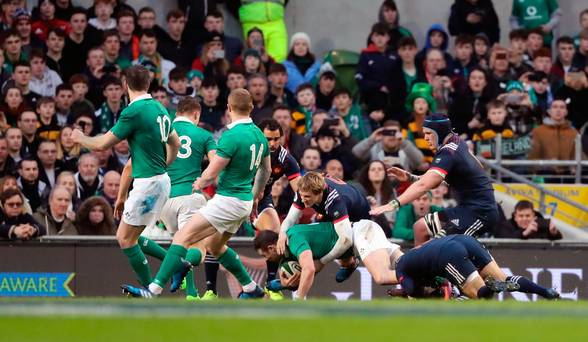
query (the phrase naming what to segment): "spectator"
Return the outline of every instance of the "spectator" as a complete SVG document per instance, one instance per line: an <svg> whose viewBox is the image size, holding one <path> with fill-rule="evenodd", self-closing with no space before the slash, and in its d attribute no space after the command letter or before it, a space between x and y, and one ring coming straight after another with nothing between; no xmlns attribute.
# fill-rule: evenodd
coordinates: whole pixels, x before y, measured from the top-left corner
<svg viewBox="0 0 588 342"><path fill-rule="evenodd" d="M520 137L526 135L530 134L532 129L538 124L539 118L538 112L534 109L529 95L525 90L523 84L517 81L510 81L506 87L506 93L499 95L497 99L505 102L507 107L509 124L513 130L514 134Z"/></svg>
<svg viewBox="0 0 588 342"><path fill-rule="evenodd" d="M204 23L208 11L212 9L217 9L218 4L224 2L217 0L178 0L178 8L185 13L187 18L186 27L183 39L186 44L200 43L201 36L202 38L205 32Z"/></svg>
<svg viewBox="0 0 588 342"><path fill-rule="evenodd" d="M251 113L251 117L254 123L258 124L267 119L271 118L272 112L273 103L271 103L271 99L268 94L268 82L265 76L261 74L255 74L250 76L248 80L248 88L247 88L251 95L253 102L254 107Z"/></svg>
<svg viewBox="0 0 588 342"><path fill-rule="evenodd" d="M492 86L498 93L502 93L506 91L507 84L512 80L516 78L516 74L511 69L509 65L509 51L504 48L499 46L495 46L492 50L490 56L489 65L491 74ZM515 49L510 49L510 55L516 54ZM513 41L511 38L511 42Z"/></svg>
<svg viewBox="0 0 588 342"><path fill-rule="evenodd" d="M19 33L14 30L10 29L3 32L1 36L2 38L2 49L4 53L4 62L3 69L5 69L8 74L12 74L14 64L18 62L24 62L28 61L28 57L22 50L22 42Z"/></svg>
<svg viewBox="0 0 588 342"><path fill-rule="evenodd" d="M507 121L507 114L506 105L501 100L492 100L486 105L487 111L487 115L482 124L473 135L473 142L483 142L491 140L494 140L497 134L501 134L503 139L510 139L514 137L514 133ZM494 151L481 151L481 155L485 158L491 159L494 155Z"/></svg>
<svg viewBox="0 0 588 342"><path fill-rule="evenodd" d="M288 76L286 68L282 64L278 63L274 63L269 67L268 72L268 79L270 87L270 94L271 102L281 105L286 105L291 108L296 107L297 103L294 93L289 90L286 86L288 80Z"/></svg>
<svg viewBox="0 0 588 342"><path fill-rule="evenodd" d="M529 30L537 28L541 29L544 35L544 40L543 44L550 47L553 36L552 31L558 27L562 13L558 5L557 0L543 0L539 1L533 0L513 0L512 11L510 21L511 27L514 29L523 28Z"/></svg>
<svg viewBox="0 0 588 342"><path fill-rule="evenodd" d="M542 118L545 115L553 100L553 94L549 84L549 75L542 71L536 71L528 76L528 82L531 86L529 90L530 97L534 100L534 104L539 112L540 110Z"/></svg>
<svg viewBox="0 0 588 342"><path fill-rule="evenodd" d="M202 106L200 121L211 125L216 132L224 126L223 117L224 117L226 108L224 104L219 101L220 90L215 80L210 78L206 78L203 82L201 91L202 95L202 99L201 108Z"/></svg>
<svg viewBox="0 0 588 342"><path fill-rule="evenodd" d="M21 90L17 86L13 84L8 84L3 90L3 100L0 106L0 111L2 114L0 117L0 127L3 132L8 126L13 126L20 114L29 109L23 98Z"/></svg>
<svg viewBox="0 0 588 342"><path fill-rule="evenodd" d="M38 120L35 111L25 110L19 116L17 123L18 128L21 130L23 138L22 141L22 150L21 154L24 156L32 156L36 155L38 146L39 144L39 140L36 134L37 130Z"/></svg>
<svg viewBox="0 0 588 342"><path fill-rule="evenodd" d="M526 49L526 55L525 60L532 61L535 55L540 49L544 47L543 43L544 41L544 35L542 30L538 28L527 31L527 36Z"/></svg>
<svg viewBox="0 0 588 342"><path fill-rule="evenodd" d="M88 90L84 95L92 104L95 107L99 106L102 102L104 98L101 92L102 88L102 84L106 76L104 69L106 63L104 52L101 47L93 47L87 53L86 64L82 72L88 79Z"/></svg>
<svg viewBox="0 0 588 342"><path fill-rule="evenodd" d="M238 88L246 88L247 84L247 80L245 70L241 67L237 67L233 66L227 70L227 83L226 81L227 93L231 91ZM190 72L200 72L197 70L193 70ZM203 79L202 73L200 73L201 78ZM201 88L201 83L200 86Z"/></svg>
<svg viewBox="0 0 588 342"><path fill-rule="evenodd" d="M151 62L156 66L155 77L162 85L166 86L169 79L169 72L175 67L174 63L162 57L157 51L158 42L154 30L143 30L139 37L139 46L140 54L138 58L132 62L135 64L141 64L146 60Z"/></svg>
<svg viewBox="0 0 588 342"><path fill-rule="evenodd" d="M384 126L374 131L371 135L354 146L352 150L355 157L365 162L369 161L380 160L384 162L389 167L397 165L410 172L417 170L423 161L423 154L409 141L402 138L402 133L400 125L397 121L386 121Z"/></svg>
<svg viewBox="0 0 588 342"><path fill-rule="evenodd" d="M230 66L229 62L226 58L225 47L220 34L213 32L207 35L203 46L201 55L192 62L192 69L196 69L203 73L205 78L210 78L215 79L218 84L226 84L226 74Z"/></svg>
<svg viewBox="0 0 588 342"><path fill-rule="evenodd" d="M246 41L245 41L247 49L252 49L256 51L260 59L263 66L266 71L276 62L272 57L267 54L266 48L264 44L264 38L263 33L258 27L254 27L247 32ZM235 65L240 65L244 64L244 55L238 57L234 62Z"/></svg>
<svg viewBox="0 0 588 342"><path fill-rule="evenodd" d="M0 138L0 178L5 176L14 174L15 166L16 166L14 160L9 156L8 142L6 138Z"/></svg>
<svg viewBox="0 0 588 342"><path fill-rule="evenodd" d="M69 24L65 21L55 18L55 5L53 0L39 0L38 6L39 10L39 19L32 24L32 30L37 36L45 42L48 38L48 34L51 29L59 29L65 32L69 31Z"/></svg>
<svg viewBox="0 0 588 342"><path fill-rule="evenodd" d="M75 213L79 207L81 202L77 195L77 190L76 181L73 173L69 171L62 171L57 178L55 187L63 187L71 194L72 200L69 206L68 211L66 215L70 220L75 221Z"/></svg>
<svg viewBox="0 0 588 342"><path fill-rule="evenodd" d="M14 29L19 33L21 40L21 46L22 50L25 55L30 55L30 52L34 49L41 49L41 50L45 48L45 42L36 35L32 34L32 25L30 12L29 12L24 8L17 8L13 16L14 20L13 25Z"/></svg>
<svg viewBox="0 0 588 342"><path fill-rule="evenodd" d="M98 170L98 160L94 155L86 153L80 156L78 164L78 171L75 176L77 187L77 196L82 201L96 194L102 188L103 180L103 176L99 175Z"/></svg>
<svg viewBox="0 0 588 342"><path fill-rule="evenodd" d="M4 82L10 78L10 75L5 67L5 54L4 49L2 45L0 45L0 63L1 61L0 65L0 84L4 84Z"/></svg>
<svg viewBox="0 0 588 342"><path fill-rule="evenodd" d="M158 85L149 91L154 99L162 104L168 111L170 114L174 111L170 108L170 99L169 92L163 87Z"/></svg>
<svg viewBox="0 0 588 342"><path fill-rule="evenodd" d="M128 143L129 142L125 139L114 145L113 149L114 151L114 155L118 160L120 164L124 166L128 161L130 157L130 151Z"/></svg>
<svg viewBox="0 0 588 342"><path fill-rule="evenodd" d="M120 41L120 57L130 61L136 60L139 56L139 38L134 34L135 28L135 16L134 12L124 10L117 14L117 30ZM145 12L141 15L146 16L153 15L155 19L155 13Z"/></svg>
<svg viewBox="0 0 588 342"><path fill-rule="evenodd" d="M113 209L117 198L120 185L120 181L121 175L116 171L109 171L104 174L103 185L103 189L99 196L103 197Z"/></svg>
<svg viewBox="0 0 588 342"><path fill-rule="evenodd" d="M313 131L312 125L313 115L317 112L316 103L316 97L312 85L308 83L300 85L296 90L296 97L298 104L297 110L292 113L293 125L296 132L301 135L308 134ZM318 130L319 127L315 128Z"/></svg>
<svg viewBox="0 0 588 342"><path fill-rule="evenodd" d="M427 115L435 111L436 105L435 101L432 95L432 87L426 83L415 83L410 93L407 98L405 103L406 109L411 115L405 131L403 131L404 137L418 148L424 157L424 163L431 163L433 160L433 152L424 138L424 134L422 129L426 115ZM421 165L420 169L423 171L427 169L429 165Z"/></svg>
<svg viewBox="0 0 588 342"><path fill-rule="evenodd" d="M579 44L574 56L573 61L573 66L581 70L585 70L588 65L588 28L581 30L579 37Z"/></svg>
<svg viewBox="0 0 588 342"><path fill-rule="evenodd" d="M310 37L305 32L296 32L290 39L290 44L287 60L283 61L283 64L287 70L288 80L286 87L292 92L296 91L299 86L305 83L309 83L316 82L316 77L321 66L321 61L314 56L310 51L311 43Z"/></svg>
<svg viewBox="0 0 588 342"><path fill-rule="evenodd" d="M494 90L489 82L488 76L483 69L477 67L472 69L468 76L468 83L465 94L456 97L450 109L450 118L457 133L465 135L470 138L479 129L486 118L486 104L496 97Z"/></svg>
<svg viewBox="0 0 588 342"><path fill-rule="evenodd" d="M17 183L23 194L28 200L32 210L34 211L46 201L49 194L50 189L47 184L39 180L39 170L37 161L28 156L19 162L19 176Z"/></svg>
<svg viewBox="0 0 588 342"><path fill-rule="evenodd" d="M574 55L576 50L573 39L568 36L562 36L557 39L556 48L557 46L557 55L556 60L551 69L550 73L558 78L563 79L564 77L570 70L572 68Z"/></svg>
<svg viewBox="0 0 588 342"><path fill-rule="evenodd" d="M248 77L254 74L258 74L266 75L266 70L265 66L262 62L260 53L257 50L249 48L243 52L243 66Z"/></svg>
<svg viewBox="0 0 588 342"><path fill-rule="evenodd" d="M21 91L22 96L25 103L28 107L35 108L37 100L42 96L30 90L29 85L31 78L31 68L29 62L18 62L14 64L12 79L14 83Z"/></svg>
<svg viewBox="0 0 588 342"><path fill-rule="evenodd" d="M404 111L406 98L415 83L424 81L423 72L421 66L416 64L417 44L413 37L403 37L398 43L398 54L401 62L396 63L392 77L397 82L394 82L395 87L391 94L393 111L401 122L405 122L407 116ZM381 121L379 120L375 120L372 113L370 113L370 118L374 121Z"/></svg>
<svg viewBox="0 0 588 342"><path fill-rule="evenodd" d="M444 59L443 54L439 49L431 48L426 55L424 63L424 75L426 82L432 85L433 89L432 93L436 102L436 107L438 111L448 110L447 106L448 106L451 99L451 95L455 93L456 89L453 83L447 68L448 62Z"/></svg>
<svg viewBox="0 0 588 342"><path fill-rule="evenodd" d="M102 46L105 56L105 68L114 67L118 70L122 71L131 66L131 61L125 57L120 54L121 49L121 45L119 35L116 30L110 30L104 32L104 40Z"/></svg>
<svg viewBox="0 0 588 342"><path fill-rule="evenodd" d="M215 33L220 35L225 50L225 57L228 61L232 63L241 53L243 49L243 45L240 39L238 38L226 35L224 28L225 28L224 18L223 14L219 11L214 9L210 9L206 15L204 26L208 33Z"/></svg>
<svg viewBox="0 0 588 342"><path fill-rule="evenodd" d="M362 140L369 136L369 132L366 127L364 117L361 112L361 108L358 104L354 104L351 94L346 88L340 88L342 89L335 90L333 94L332 109L330 112L331 115L342 118L352 137L357 140Z"/></svg>
<svg viewBox="0 0 588 342"><path fill-rule="evenodd" d="M441 184L432 190L432 196L431 205L446 209L447 208L452 208L457 206L457 202L452 198L448 196L449 192L449 188L446 182L442 182Z"/></svg>
<svg viewBox="0 0 588 342"><path fill-rule="evenodd" d="M16 164L22 159L22 153L21 155L23 139L22 131L18 128L10 127L5 131L5 137L7 142L7 146L9 158L11 160Z"/></svg>
<svg viewBox="0 0 588 342"><path fill-rule="evenodd" d="M54 187L58 176L62 169L61 162L56 159L57 152L56 143L53 141L49 141L45 140L40 143L37 155L39 162L39 179L44 183L50 188Z"/></svg>
<svg viewBox="0 0 588 342"><path fill-rule="evenodd" d="M121 80L112 76L107 78L103 83L103 95L105 100L100 107L95 113L98 124L98 131L101 133L105 133L111 129L119 118L123 108L122 100L123 92Z"/></svg>
<svg viewBox="0 0 588 342"><path fill-rule="evenodd" d="M511 219L498 225L494 237L499 238L530 239L541 239L558 240L562 238L562 234L558 231L551 219L544 219L541 214L535 211L532 203L526 200L521 200L516 205Z"/></svg>
<svg viewBox="0 0 588 342"><path fill-rule="evenodd" d="M279 105L275 107L274 106L272 118L278 122L282 128L283 132L283 140L280 144L284 147L298 160L302 158L304 151L308 145L308 140L303 136L298 134L292 127L292 112L286 105Z"/></svg>
<svg viewBox="0 0 588 342"><path fill-rule="evenodd" d="M354 172L357 168L358 160L351 154L350 154L343 142L344 137L338 136L333 128L328 126L322 126L315 135L316 142L321 154L321 159L322 163L321 168L325 169L327 163L331 160L336 159L342 163L345 177L342 179L347 179L351 177Z"/></svg>
<svg viewBox="0 0 588 342"><path fill-rule="evenodd" d="M532 134L532 148L527 159L554 160L573 160L575 152L575 139L578 132L566 119L568 112L566 99L558 98L553 101L546 117L541 125L533 129ZM548 173L563 174L569 174L569 168L567 171L561 167L548 168Z"/></svg>
<svg viewBox="0 0 588 342"><path fill-rule="evenodd" d="M442 53L442 57L447 65L451 65L453 61L452 57L447 51L449 44L449 35L441 24L433 24L428 30L426 36L426 40L425 45L421 51L417 54L416 59L418 65L422 65L428 54L429 50L433 49L437 49Z"/></svg>
<svg viewBox="0 0 588 342"><path fill-rule="evenodd" d="M72 116L69 120L73 121L82 113L86 114L95 112L95 105L86 97L90 90L90 82L88 77L84 74L74 74L69 80L69 84L71 85L73 92L73 102L71 106L71 112ZM100 59L99 51L95 50L96 54L92 54L96 59ZM97 91L98 84L94 84L92 90ZM94 100L99 101L98 97L94 92ZM94 120L94 116L92 114L92 120Z"/></svg>
<svg viewBox="0 0 588 342"><path fill-rule="evenodd" d="M390 39L387 26L383 24L378 23L373 25L370 35L370 43L366 49L362 50L358 64L355 77L357 81L362 101L367 107L367 112L371 112L379 110L384 111L389 116L388 105L391 91L393 90L394 82L392 78L396 58L393 53L388 52L388 44ZM384 118L377 120L379 124Z"/></svg>
<svg viewBox="0 0 588 342"><path fill-rule="evenodd" d="M66 125L70 119L72 115L71 110L74 100L74 96L73 89L70 84L64 83L56 87L55 94L55 100L56 114L58 125L62 127Z"/></svg>
<svg viewBox="0 0 588 342"><path fill-rule="evenodd" d="M479 66L485 70L489 69L490 43L489 39L484 33L480 33L474 36L474 57L477 61Z"/></svg>
<svg viewBox="0 0 588 342"><path fill-rule="evenodd" d="M564 85L556 95L556 97L569 99L568 109L569 119L575 128L581 128L588 120L588 116L585 114L588 107L588 79L585 73L580 70L575 69L571 69L571 71L566 74L564 80Z"/></svg>
<svg viewBox="0 0 588 342"><path fill-rule="evenodd" d="M95 17L90 19L87 23L99 30L103 31L116 28L117 24L116 20L112 17L114 9L113 2L112 0L94 0L94 11Z"/></svg>
<svg viewBox="0 0 588 342"><path fill-rule="evenodd" d="M124 165L120 164L118 158L114 156L112 148L106 149L98 151L98 150L90 152L97 158L98 164L98 171L99 175L103 175L109 171L114 170L120 173L122 172Z"/></svg>
<svg viewBox="0 0 588 342"><path fill-rule="evenodd" d="M77 169L77 164L81 149L79 144L75 144L71 138L71 136L73 129L71 126L65 126L60 130L59 142L57 145L57 159L62 161L64 170L67 170L73 172Z"/></svg>
<svg viewBox="0 0 588 342"><path fill-rule="evenodd" d="M169 11L166 17L167 27L167 33L160 39L158 46L158 50L162 56L179 66L186 68L188 68L194 58L194 49L191 44L182 42L182 38L186 25L186 18L184 12L178 9L174 9Z"/></svg>
<svg viewBox="0 0 588 342"><path fill-rule="evenodd" d="M18 189L10 189L0 193L0 199L4 215L2 215L2 221L0 225L0 237L15 240L29 240L46 234L46 230L29 214L25 212L24 207L25 199Z"/></svg>
<svg viewBox="0 0 588 342"><path fill-rule="evenodd" d="M58 19L66 21L75 13L75 8L73 5L71 0L56 0L55 3L55 17Z"/></svg>
<svg viewBox="0 0 588 342"><path fill-rule="evenodd" d="M579 17L580 31L588 29L588 7L580 12ZM580 37L581 36L577 35L574 38L574 43L576 47L580 47Z"/></svg>
<svg viewBox="0 0 588 342"><path fill-rule="evenodd" d="M472 36L464 35L458 35L455 41L455 57L454 68L458 70L463 78L468 78L469 74L473 68L477 66L477 62L474 57L474 41Z"/></svg>
<svg viewBox="0 0 588 342"><path fill-rule="evenodd" d="M19 189L18 186L17 182L17 178L11 175L8 175L1 178L0 179L0 194L10 189L15 190L22 194ZM24 212L27 214L32 215L33 213L29 203L27 199L23 197L24 202L23 206ZM0 209L0 218L3 214L1 210Z"/></svg>
<svg viewBox="0 0 588 342"><path fill-rule="evenodd" d="M555 93L561 87L563 79L558 77L551 73L553 63L550 49L546 48L541 48L533 55L533 59L532 66L534 72L544 72L548 76L549 86L549 92ZM524 75L522 78L524 82Z"/></svg>
<svg viewBox="0 0 588 342"><path fill-rule="evenodd" d="M95 196L89 198L82 203L76 217L76 223L75 221L76 228L80 235L116 235L116 228L114 224L113 212L111 207L104 198Z"/></svg>
<svg viewBox="0 0 588 342"><path fill-rule="evenodd" d="M320 169L322 164L320 150L316 147L307 147L304 151L300 162L301 166L301 176L308 172L312 171L316 171Z"/></svg>
<svg viewBox="0 0 588 342"><path fill-rule="evenodd" d="M396 52L399 44L398 44L401 39L405 37L412 37L412 33L406 28L399 25L400 18L397 6L394 0L384 0L381 5L378 14L378 22L387 26L388 28L388 34L390 38L389 45L388 43L389 48L392 52ZM368 39L368 46L370 40L371 36Z"/></svg>
<svg viewBox="0 0 588 342"><path fill-rule="evenodd" d="M64 56L63 52L65 44L65 39L66 35L64 31L55 28L50 30L46 42L47 47L46 58L46 63L48 67L56 72L61 76L73 75L75 73L80 71L76 69L76 65L69 65L67 60Z"/></svg>
<svg viewBox="0 0 588 342"><path fill-rule="evenodd" d="M187 75L187 71L182 67L176 67L170 71L169 82L168 87L171 93L170 107L175 110L179 102L183 97L188 96L194 97L196 94L193 88L189 87L189 83Z"/></svg>
<svg viewBox="0 0 588 342"><path fill-rule="evenodd" d="M386 174L386 166L383 161L378 160L374 160L364 166L357 177L357 181L354 185L367 197L372 207L382 205L388 203L396 197L396 192L392 183ZM396 214L395 212L388 212L384 214L386 222L385 226L390 227L394 225Z"/></svg>
<svg viewBox="0 0 588 342"><path fill-rule="evenodd" d="M47 67L45 54L39 50L33 50L30 55L31 71L31 78L29 84L29 89L34 93L44 96L55 96L57 86L64 83L58 73Z"/></svg>
<svg viewBox="0 0 588 342"><path fill-rule="evenodd" d="M331 159L326 163L325 168L325 172L329 177L337 179L343 180L345 179L344 174L343 164L338 160L336 159Z"/></svg>
<svg viewBox="0 0 588 342"><path fill-rule="evenodd" d="M13 15L16 9L16 2L18 1L12 0L8 0L6 1L2 1L1 9L0 24L0 31L5 30L13 26Z"/></svg>
<svg viewBox="0 0 588 342"><path fill-rule="evenodd" d="M430 213L438 212L442 210L442 208L431 205L432 195L429 191L411 203L400 207L396 215L396 221L392 233L392 237L408 241L414 241L414 233L413 226L419 219Z"/></svg>
<svg viewBox="0 0 588 342"><path fill-rule="evenodd" d="M165 30L156 24L156 13L154 9L150 7L142 7L138 13L138 17L137 22L138 26L135 30L140 37L142 31L147 30L153 30L157 38L159 39L165 35ZM132 11L129 13L133 13Z"/></svg>
<svg viewBox="0 0 588 342"><path fill-rule="evenodd" d="M60 127L57 122L57 118L55 116L55 100L51 97L42 97L37 103L37 113L39 117L39 125L36 132L39 138L52 141L56 141L59 137L60 131Z"/></svg>
<svg viewBox="0 0 588 342"><path fill-rule="evenodd" d="M333 101L334 94L336 83L336 74L330 63L325 63L321 68L318 75L319 79L315 89L316 98L316 102L317 108L327 111L331 110Z"/></svg>
<svg viewBox="0 0 588 342"><path fill-rule="evenodd" d="M88 25L88 20L86 10L83 8L78 7L73 9L71 17L69 19L71 30L65 38L65 41L63 49L63 58L68 67L68 72L62 75L65 79L69 79L73 74L81 72L84 67L84 59L79 57L86 55L90 49L100 44L102 37L102 31L98 31L93 25Z"/></svg>
<svg viewBox="0 0 588 342"><path fill-rule="evenodd" d="M473 36L479 33L484 33L488 38L491 46L500 41L500 31L498 18L493 5L492 0L456 0L451 7L448 26L450 32L452 36L458 36L464 34Z"/></svg>
<svg viewBox="0 0 588 342"><path fill-rule="evenodd" d="M50 193L47 207L39 207L33 216L35 220L45 227L48 235L79 235L74 224L66 215L69 207L72 201L71 195L65 187L55 187Z"/></svg>

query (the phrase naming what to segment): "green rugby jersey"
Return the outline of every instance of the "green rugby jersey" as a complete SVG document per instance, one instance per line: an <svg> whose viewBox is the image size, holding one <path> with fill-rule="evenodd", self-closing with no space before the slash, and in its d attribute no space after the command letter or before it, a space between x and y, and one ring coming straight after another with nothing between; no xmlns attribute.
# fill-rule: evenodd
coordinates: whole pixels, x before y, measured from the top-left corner
<svg viewBox="0 0 588 342"><path fill-rule="evenodd" d="M153 99L148 93L140 96L132 101L122 112L117 122L110 130L117 138L122 140L127 139L131 153L132 163L132 174L133 178L147 178L162 174L166 172L166 145L169 135L172 130L170 118L167 111L160 103Z"/></svg>
<svg viewBox="0 0 588 342"><path fill-rule="evenodd" d="M262 132L249 118L234 122L227 126L228 130L223 133L218 143L217 150L217 155L230 160L229 164L225 168L220 174L218 185L216 193L224 196L235 197L242 200L247 201L253 200L252 188L254 179L257 171L263 159L268 156L270 152L267 140Z"/></svg>
<svg viewBox="0 0 588 342"><path fill-rule="evenodd" d="M189 119L178 115L174 120L172 125L179 137L180 143L180 147L176 159L168 169L167 171L171 181L171 189L170 198L192 194L192 184L202 173L201 165L203 157L210 151L216 149L216 144L211 133L197 126Z"/></svg>
<svg viewBox="0 0 588 342"><path fill-rule="evenodd" d="M332 222L317 222L319 223L305 224L300 224L292 226L287 232L288 242L288 248L290 252L290 256L298 259L301 253L307 250L312 251L313 259L317 260L329 253L335 245L338 239L338 236L335 230Z"/></svg>

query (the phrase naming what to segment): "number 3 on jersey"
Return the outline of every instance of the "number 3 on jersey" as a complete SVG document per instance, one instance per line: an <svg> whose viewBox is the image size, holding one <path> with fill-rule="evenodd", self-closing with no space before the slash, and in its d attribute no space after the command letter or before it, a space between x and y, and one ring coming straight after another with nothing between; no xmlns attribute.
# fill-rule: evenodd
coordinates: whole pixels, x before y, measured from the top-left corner
<svg viewBox="0 0 588 342"><path fill-rule="evenodd" d="M161 141L167 143L171 128L171 121L169 117L165 116L158 116L157 118L157 122L159 126L161 137Z"/></svg>
<svg viewBox="0 0 588 342"><path fill-rule="evenodd" d="M190 137L188 136L181 136L179 137L180 143L180 147L177 156L178 158L185 159L190 157L192 153L191 145L192 141Z"/></svg>
<svg viewBox="0 0 588 342"><path fill-rule="evenodd" d="M260 145L258 152L256 156L256 148L255 144L250 145L251 157L251 161L249 171L253 170L255 168L253 167L258 168L260 164L264 149L264 145Z"/></svg>

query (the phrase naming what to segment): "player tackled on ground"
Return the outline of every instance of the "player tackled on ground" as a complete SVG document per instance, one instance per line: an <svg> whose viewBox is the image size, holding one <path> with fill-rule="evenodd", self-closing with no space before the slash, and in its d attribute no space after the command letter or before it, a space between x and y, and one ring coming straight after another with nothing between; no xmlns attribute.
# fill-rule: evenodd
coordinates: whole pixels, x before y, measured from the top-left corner
<svg viewBox="0 0 588 342"><path fill-rule="evenodd" d="M122 140L127 139L132 157L132 175L134 179L134 187L124 205L124 211L117 233L117 239L121 248L128 259L142 286L147 286L152 281L151 272L146 258L137 242L140 235L146 225L152 224L159 218L162 208L170 194L170 180L166 172L166 167L174 161L179 147L179 140L178 136L171 126L171 121L166 109L151 97L147 92L149 85L149 71L142 66L132 66L125 70L125 81L123 85L127 89L130 101L129 105L123 110L118 120L112 129L103 135L95 137L87 137L80 130L76 129L72 132L72 140L90 150L102 150L110 148Z"/></svg>
<svg viewBox="0 0 588 342"><path fill-rule="evenodd" d="M410 180L413 184L401 195L387 204L374 209L370 213L375 216L386 212L396 210L401 206L412 202L438 186L444 181L448 183L459 199L458 206L438 212L427 214L414 224L414 235L415 245L420 245L431 237L440 237L453 234L461 234L473 236L478 236L497 222L498 218L497 206L491 181L478 160L469 150L466 142L453 132L450 120L444 114L434 114L426 117L423 127L424 136L431 149L436 151L432 164L428 171L421 177L413 175L401 169L394 167L388 169L388 174L394 176L400 181Z"/></svg>
<svg viewBox="0 0 588 342"><path fill-rule="evenodd" d="M188 247L196 244L200 249L190 249L190 251L200 251L200 257L193 260L202 259L205 250L211 253L227 270L233 274L243 287L241 298L261 298L266 294L251 278L234 250L226 246L226 242L237 230L243 221L249 217L253 206L253 198L259 196L268 180L271 172L271 165L267 141L260 130L253 123L250 117L253 106L251 96L245 89L236 89L231 92L228 99L228 107L231 123L220 139L217 148L217 153L199 179L194 183L193 190L197 191L213 183L220 174L216 195L203 208L199 210L183 228L177 232L155 279L146 289L123 285L124 289L133 296L149 298L159 295L174 273L179 271L187 273L188 269L184 260L190 258L186 256Z"/></svg>

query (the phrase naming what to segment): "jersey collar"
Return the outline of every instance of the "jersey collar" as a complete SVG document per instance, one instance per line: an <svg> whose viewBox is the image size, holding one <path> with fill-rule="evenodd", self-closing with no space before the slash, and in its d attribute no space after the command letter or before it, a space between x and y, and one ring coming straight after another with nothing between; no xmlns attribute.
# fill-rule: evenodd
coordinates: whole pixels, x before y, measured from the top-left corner
<svg viewBox="0 0 588 342"><path fill-rule="evenodd" d="M232 128L239 124L245 124L252 123L252 119L251 118L247 118L245 119L241 119L231 123L232 124L227 125L228 130L229 129L233 129Z"/></svg>
<svg viewBox="0 0 588 342"><path fill-rule="evenodd" d="M144 94L137 97L132 101L129 104L129 106L135 102L146 99L151 99L152 97L151 95L147 93L148 94Z"/></svg>
<svg viewBox="0 0 588 342"><path fill-rule="evenodd" d="M185 122L194 124L192 123L194 122L186 117L180 116L176 116L176 118L172 121L175 122Z"/></svg>

